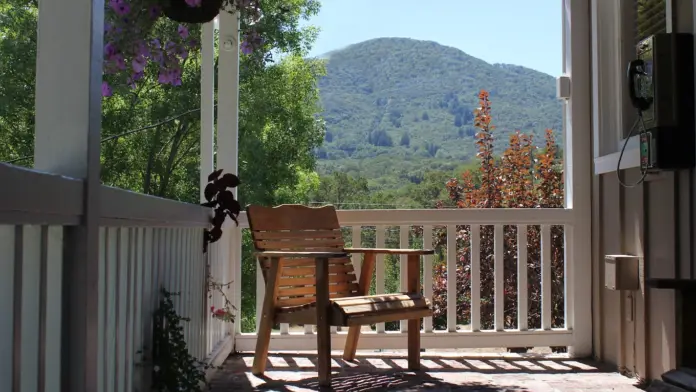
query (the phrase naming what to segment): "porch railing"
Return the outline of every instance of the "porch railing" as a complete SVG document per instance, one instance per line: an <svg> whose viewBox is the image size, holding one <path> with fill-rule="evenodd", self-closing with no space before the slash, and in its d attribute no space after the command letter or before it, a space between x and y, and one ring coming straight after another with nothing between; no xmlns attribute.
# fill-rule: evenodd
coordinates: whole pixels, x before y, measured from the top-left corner
<svg viewBox="0 0 696 392"><path fill-rule="evenodd" d="M339 210L338 215L349 245L367 247L436 247L436 256L425 256L422 261L423 293L437 302L440 325L434 325L433 318L425 319L422 326L422 347L434 349L458 348L524 347L573 346L573 314L572 281L565 272L572 266L572 233L573 211L564 209L458 209L454 210ZM270 350L308 350L316 348L316 341L312 326L290 326L283 324L272 334ZM375 325L361 337L359 349L405 349L407 323L386 328L384 323ZM381 256L376 265L373 293L387 293L385 256ZM256 332L243 331L236 338L236 351L254 351ZM263 300L264 290L262 276L256 273L256 321ZM342 349L347 331L334 328L332 342L334 349ZM406 259L402 258L392 266L397 269L399 286L404 287ZM353 255L356 274L360 268L360 255ZM432 280L435 274L446 282ZM482 304L491 314L482 314ZM439 289L434 299L434 286ZM460 269L460 273L446 273ZM529 317L532 309L535 317Z"/></svg>
<svg viewBox="0 0 696 392"><path fill-rule="evenodd" d="M200 360L221 361L232 349L231 324L211 318L209 306L223 306L222 295L214 291L210 300L206 282L208 272L218 282L229 282L231 270L226 254L217 243L212 245L207 254L203 254L203 228L209 226L209 210L196 205L177 202L102 186L99 237L99 251L98 306L98 350L96 369L100 391L148 390L151 381L152 315L158 307L161 287L181 294L173 299L177 312L191 320L183 325L189 352ZM70 255L68 233L81 220L80 197L81 181L0 164L1 178L14 180L0 194L0 391L20 390L59 391L67 372L65 353L73 348L66 346L65 331L68 281L64 279L64 255Z"/></svg>

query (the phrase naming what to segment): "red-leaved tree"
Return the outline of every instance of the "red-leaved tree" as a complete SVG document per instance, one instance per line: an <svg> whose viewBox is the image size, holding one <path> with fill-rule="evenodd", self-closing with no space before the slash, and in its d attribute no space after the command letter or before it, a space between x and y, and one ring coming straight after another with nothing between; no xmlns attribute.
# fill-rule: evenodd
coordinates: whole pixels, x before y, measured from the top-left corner
<svg viewBox="0 0 696 392"><path fill-rule="evenodd" d="M536 147L531 136L518 131L509 137L509 147L497 158L494 153L494 138L489 94L482 90L479 95L480 106L475 112L475 121L479 166L479 171L465 171L459 179L454 178L446 183L450 202L458 208L563 208L563 170L553 131L548 128L545 133L545 147ZM541 239L540 226L529 225L527 229L527 260L520 260L527 265L528 328L541 328ZM481 329L493 329L494 318L494 226L480 226L480 267ZM471 319L471 226L457 226L457 266L456 270L457 324L468 324ZM517 313L517 236L518 226L505 224L504 229L504 328L514 328L518 326ZM551 226L552 327L564 326L564 235L562 226ZM435 327L440 330L446 326L447 300L447 271L446 262L442 261L435 266L433 284L434 293ZM438 248L442 249L446 244L446 231L443 227L435 229ZM444 208L445 202L439 202L437 208Z"/></svg>

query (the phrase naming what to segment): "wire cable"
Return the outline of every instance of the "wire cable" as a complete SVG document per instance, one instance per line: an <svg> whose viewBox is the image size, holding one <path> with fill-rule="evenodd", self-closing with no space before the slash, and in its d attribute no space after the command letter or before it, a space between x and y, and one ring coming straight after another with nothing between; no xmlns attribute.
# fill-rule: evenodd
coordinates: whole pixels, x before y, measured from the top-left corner
<svg viewBox="0 0 696 392"><path fill-rule="evenodd" d="M640 128L640 132L639 135L642 136L646 131L645 124L643 120L642 111L638 111L638 117L631 128L629 134L625 140L618 159L616 172L618 181L620 185L626 188L632 188L637 186L644 182L646 177L647 177L648 171L647 167L640 163L641 173L641 177L636 183L632 184L625 184L621 178L620 171L621 166L620 166L623 155L629 141L632 136L637 128Z"/></svg>

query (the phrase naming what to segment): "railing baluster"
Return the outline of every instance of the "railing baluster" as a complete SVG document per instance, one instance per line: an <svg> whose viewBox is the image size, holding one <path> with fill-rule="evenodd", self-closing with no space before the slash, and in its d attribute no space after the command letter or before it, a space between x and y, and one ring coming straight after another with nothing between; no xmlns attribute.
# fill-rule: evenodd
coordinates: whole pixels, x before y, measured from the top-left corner
<svg viewBox="0 0 696 392"><path fill-rule="evenodd" d="M128 246L128 261L126 271L126 284L127 288L125 329L125 376L124 391L131 391L133 387L133 360L134 360L132 348L133 348L133 313L135 308L134 297L133 293L135 284L134 279L134 267L136 246L135 237L136 228L127 228Z"/></svg>
<svg viewBox="0 0 696 392"><path fill-rule="evenodd" d="M376 294L385 294L385 255L377 255L376 258L375 274L376 290ZM375 226L375 234L376 248L385 248L385 234L386 226ZM376 326L376 333L385 333L385 323L378 323Z"/></svg>
<svg viewBox="0 0 696 392"><path fill-rule="evenodd" d="M542 329L547 330L551 329L551 315L552 303L551 290L552 286L551 273L551 262L550 258L551 252L550 229L550 225L544 224L541 227L541 285L542 293L541 297L542 305Z"/></svg>
<svg viewBox="0 0 696 392"><path fill-rule="evenodd" d="M528 281L527 272L528 268L527 247L527 237L528 233L526 225L517 225L517 266L518 308L518 329L522 331L528 330Z"/></svg>
<svg viewBox="0 0 696 392"><path fill-rule="evenodd" d="M142 355L138 353L143 349L142 330L143 321L142 317L143 299L143 278L144 274L143 263L143 252L144 238L143 234L146 229L136 228L134 230L134 280L133 305L133 338L131 347L133 366L142 362ZM141 370L141 365L133 368L133 381L130 387L133 390L139 390L142 381L140 376Z"/></svg>
<svg viewBox="0 0 696 392"><path fill-rule="evenodd" d="M105 327L106 331L105 392L113 392L114 390L116 376L115 371L116 367L115 363L116 355L116 299L117 293L116 289L118 282L117 270L118 250L118 228L107 228L107 248L106 267L107 271L106 278L106 318Z"/></svg>
<svg viewBox="0 0 696 392"><path fill-rule="evenodd" d="M20 359L19 368L20 372L14 375L21 378L20 384L22 390L36 390L38 386L37 376L39 368L39 341L37 337L40 331L39 308L41 302L39 293L40 289L41 259L42 226L26 225L20 228L22 243L21 256L19 265L21 280L19 284L21 291L18 304L21 310L18 315L20 319L16 327L21 328L17 333L20 339L15 343L19 343Z"/></svg>
<svg viewBox="0 0 696 392"><path fill-rule="evenodd" d="M423 259L423 296L432 300L433 294L433 255L425 255ZM434 248L433 230L432 226L423 226L423 248ZM426 317L423 322L425 332L433 332L433 317Z"/></svg>
<svg viewBox="0 0 696 392"><path fill-rule="evenodd" d="M504 295L504 252L503 225L499 224L494 226L494 308L494 327L496 331L504 331L504 304L505 300Z"/></svg>
<svg viewBox="0 0 696 392"><path fill-rule="evenodd" d="M44 361L46 365L45 386L59 386L61 374L59 367L52 364L60 363L62 346L61 339L61 331L63 288L63 238L64 228L61 226L49 226L47 236L46 259L47 263L46 314L46 340Z"/></svg>
<svg viewBox="0 0 696 392"><path fill-rule="evenodd" d="M116 293L116 366L115 370L116 374L116 382L114 387L117 392L124 390L124 383L126 379L126 340L127 284L127 266L129 253L128 232L128 228L118 228L118 248L116 280L117 284Z"/></svg>
<svg viewBox="0 0 696 392"><path fill-rule="evenodd" d="M142 278L141 302L142 306L140 314L140 319L142 320L140 346L137 348L142 351L139 357L141 362L145 362L143 358L147 358L150 352L152 337L152 316L153 310L152 303L152 299L154 291L153 286L153 269L155 257L155 246L154 237L155 229L146 227L143 231L142 262L143 273ZM149 381L150 372L148 372L149 367L139 367L139 373L141 377L139 385L141 389L150 386Z"/></svg>
<svg viewBox="0 0 696 392"><path fill-rule="evenodd" d="M352 244L352 248L358 248L362 246L362 240L361 236L362 226L351 226ZM352 263L354 266L357 278L359 279L362 272L362 262L361 255L357 253L354 253L351 255Z"/></svg>
<svg viewBox="0 0 696 392"><path fill-rule="evenodd" d="M407 255L400 255L400 267L399 271L400 281L400 291L405 292L407 289ZM410 248L409 242L409 238L410 226L401 225L399 230L400 234L400 246L402 249L406 249ZM408 320L400 320L400 332L407 332L408 328Z"/></svg>
<svg viewBox="0 0 696 392"><path fill-rule="evenodd" d="M563 298L565 302L564 307L564 327L567 329L572 329L574 324L574 318L573 320L574 310L573 279L570 278L570 273L573 261L573 225L563 225L564 245L564 257L563 261L564 269L564 287Z"/></svg>
<svg viewBox="0 0 696 392"><path fill-rule="evenodd" d="M471 287L471 325L472 331L480 331L480 314L481 316L480 307L481 303L480 298L480 239L480 226L472 224L470 227L471 257L470 275Z"/></svg>
<svg viewBox="0 0 696 392"><path fill-rule="evenodd" d="M457 301L456 288L457 290L456 267L457 257L456 234L456 225L448 225L447 228L447 331L452 332L456 332L456 317L457 313L456 309Z"/></svg>
<svg viewBox="0 0 696 392"><path fill-rule="evenodd" d="M15 264L15 255L17 251L15 241L16 226L12 225L0 225L0 308L5 312L4 317L0 317L0 363L8 365L0 366L0 390L10 391L13 387L12 382L13 367L9 364L13 363L13 336L15 288L14 282Z"/></svg>
<svg viewBox="0 0 696 392"><path fill-rule="evenodd" d="M191 229L187 228L183 228L182 249L183 270L182 297L182 316L191 318L191 321L185 323L185 336L187 343L188 341L187 348L189 353L192 354L193 352L191 344L192 340L191 339L193 326L193 316L190 311L190 302L191 298L190 281L192 270L191 266L192 262L192 255L190 250L191 236Z"/></svg>

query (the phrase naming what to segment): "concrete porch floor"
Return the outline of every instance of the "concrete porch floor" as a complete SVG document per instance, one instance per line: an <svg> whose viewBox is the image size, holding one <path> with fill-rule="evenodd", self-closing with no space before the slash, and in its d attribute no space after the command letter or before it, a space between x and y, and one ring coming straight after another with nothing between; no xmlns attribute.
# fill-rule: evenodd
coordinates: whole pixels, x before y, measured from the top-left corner
<svg viewBox="0 0 696 392"><path fill-rule="evenodd" d="M421 354L421 372L408 371L405 351L376 352L372 351L360 351L354 364L342 360L340 351L332 352L333 377L331 390L338 392L389 391L533 391L548 392L611 391L620 392L639 391L635 379L624 377L609 367L589 360L575 360L561 354L529 354L450 352L429 350ZM253 376L250 372L254 353L241 353L230 356L212 379L212 392L241 391L317 391L316 355L311 352L294 352L289 353L271 353L265 376L261 378Z"/></svg>

